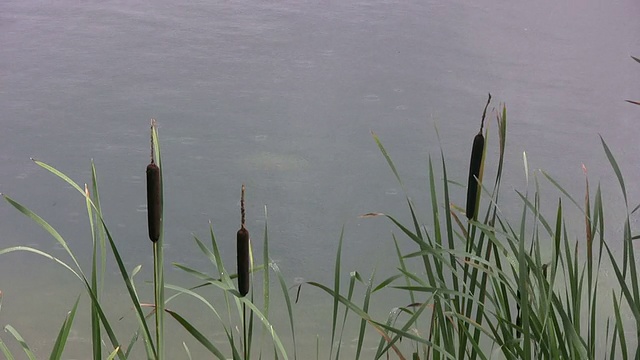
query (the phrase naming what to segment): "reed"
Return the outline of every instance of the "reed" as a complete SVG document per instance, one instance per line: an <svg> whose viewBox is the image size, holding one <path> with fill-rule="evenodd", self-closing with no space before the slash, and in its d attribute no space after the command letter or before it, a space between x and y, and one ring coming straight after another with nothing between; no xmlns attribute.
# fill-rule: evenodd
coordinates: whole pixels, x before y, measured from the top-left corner
<svg viewBox="0 0 640 360"><path fill-rule="evenodd" d="M146 170L147 182L148 220L149 236L153 244L154 299L155 325L156 338L155 349L156 359L163 360L165 356L164 345L164 318L165 300L164 291L165 287L164 278L163 229L162 225L163 207L162 175L159 145L157 130L157 124L155 119L151 119L151 161Z"/></svg>

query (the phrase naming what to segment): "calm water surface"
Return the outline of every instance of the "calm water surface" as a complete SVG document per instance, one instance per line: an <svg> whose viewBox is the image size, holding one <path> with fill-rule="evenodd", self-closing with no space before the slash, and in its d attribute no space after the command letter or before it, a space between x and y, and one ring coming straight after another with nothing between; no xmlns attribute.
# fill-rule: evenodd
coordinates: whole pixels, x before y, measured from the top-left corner
<svg viewBox="0 0 640 360"><path fill-rule="evenodd" d="M434 126L439 130L452 179L464 182L469 150L488 91L508 106L510 118L503 211L520 208L512 189L524 187L522 152L527 150L530 169L544 168L581 198L583 180L581 164L586 163L593 182L602 181L612 217L622 216L621 198L599 142L598 133L607 140L629 180L640 177L638 130L639 109L622 100L640 98L640 67L628 55L640 56L640 3L630 0L603 2L419 1L378 0L364 1L63 1L5 0L0 3L0 119L0 190L35 210L63 233L87 270L91 246L83 199L73 190L29 161L30 156L51 163L80 183L90 182L90 158L97 164L105 215L129 268L143 264L138 284L148 298L152 263L150 243L147 239L144 168L148 162L148 121L152 116L159 121L165 167L167 260L205 269L209 262L196 250L191 233L206 236L211 219L229 266L234 265L234 238L239 222L238 200L241 182L247 183L248 225L260 254L265 204L268 208L271 252L290 284L306 279L329 283L341 225L346 224L343 269L368 274L376 267L379 274L394 267L390 225L381 220L359 219L356 215L377 210L406 217L402 192L370 136L372 130L382 137L419 209L427 210L427 155L440 153ZM81 290L80 283L59 267L34 255L16 254L0 257L0 289L4 295L0 324L16 326L42 357L53 345L59 324ZM0 247L30 245L68 259L52 238L6 204L0 207ZM331 299L307 289L297 307L301 353L312 351L318 333L327 348ZM123 288L115 275L107 283L113 317L134 323ZM81 359L88 353L86 325L78 325L67 355ZM399 300L378 298L381 317ZM640 189L631 182L628 190L634 206L640 196ZM183 358L180 340L170 346L172 358ZM186 281L183 275L167 267L168 281ZM452 195L456 203L463 204L463 190ZM546 202L552 207L558 195L550 191ZM198 312L185 310L187 317L198 318ZM191 341L194 354L201 349Z"/></svg>

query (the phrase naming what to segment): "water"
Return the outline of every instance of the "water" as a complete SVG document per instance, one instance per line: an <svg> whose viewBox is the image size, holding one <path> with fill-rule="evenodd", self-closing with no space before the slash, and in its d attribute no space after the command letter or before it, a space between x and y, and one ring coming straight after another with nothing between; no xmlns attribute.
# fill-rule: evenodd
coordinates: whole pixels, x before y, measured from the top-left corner
<svg viewBox="0 0 640 360"><path fill-rule="evenodd" d="M230 265L234 263L232 238L239 225L238 199L241 181L247 184L248 224L255 240L260 238L267 204L272 254L291 284L298 278L329 283L340 229L346 224L343 268L368 274L376 265L381 273L394 265L386 254L392 251L391 227L382 220L360 219L356 216L373 210L406 216L402 192L371 138L370 130L380 134L418 207L427 210L427 155L440 152L433 124L438 126L451 178L464 182L470 147L488 91L508 106L510 122L504 186L506 212L518 206L511 189L523 187L522 151L527 151L530 169L544 168L582 197L582 162L588 166L593 183L602 181L613 216L622 214L621 198L597 137L601 133L616 154L627 179L640 177L635 155L639 152L638 109L622 100L640 98L640 67L628 55L640 55L639 3L629 0L604 3L593 0L570 5L547 1L523 3L494 0L475 3L460 1L237 1L233 2L113 1L4 1L0 5L0 120L3 128L0 144L0 191L26 204L58 228L87 267L91 247L81 196L29 161L30 155L54 165L80 183L90 182L89 161L93 158L98 168L105 215L130 269L143 263L139 281L150 280L152 259L146 234L143 172L148 160L148 120L153 116L159 122L165 168L167 260L207 266L191 240L192 231L206 237L210 219L220 239L229 239L220 249ZM51 347L59 323L81 289L79 282L41 257L23 254L4 256L0 264L0 290L5 294L0 323L16 326L43 356ZM29 244L67 259L44 232L7 205L0 207L0 247ZM299 331L308 350L315 345L315 333L326 337L326 316L307 317L312 324ZM302 297L304 308L330 309L329 298L310 294ZM68 356L82 357L83 342L81 331ZM117 314L127 312L125 298L111 309ZM115 275L111 281L114 295L123 293ZM640 190L629 183L629 198L638 199ZM183 279L179 272L168 269L168 279ZM551 192L548 203L553 206L557 195ZM462 193L452 199L462 205Z"/></svg>

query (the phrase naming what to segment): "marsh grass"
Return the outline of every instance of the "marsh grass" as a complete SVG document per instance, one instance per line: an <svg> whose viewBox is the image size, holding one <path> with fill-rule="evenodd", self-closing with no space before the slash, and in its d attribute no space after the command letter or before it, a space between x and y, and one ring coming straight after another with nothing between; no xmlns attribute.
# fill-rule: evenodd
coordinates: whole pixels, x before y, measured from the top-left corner
<svg viewBox="0 0 640 360"><path fill-rule="evenodd" d="M261 264L257 264L247 229L248 251L248 270L243 266L242 290L233 283L238 276L227 271L211 223L207 242L194 235L194 244L211 265L201 270L178 262L171 265L198 281L197 286L187 287L164 283L163 232L161 225L154 247L154 307L145 313L133 280L140 266L128 271L102 215L95 165L91 164L91 186L81 186L51 166L35 159L34 162L77 190L85 200L93 244L90 271L87 276L63 237L41 217L3 193L6 202L46 230L67 253L67 261L32 247L16 246L0 250L0 255L20 251L34 253L60 264L81 281L84 288L60 327L49 359L61 359L80 301L85 297L90 303L92 359L129 359L135 346L143 347L147 359L162 359L165 345L163 317L165 313L205 350L217 359L297 359L295 311L305 311L305 294L312 292L325 293L332 301L331 332L316 337L315 359L326 353L329 359L368 357L364 344L375 343L373 359L549 359L640 358L640 287L633 243L640 235L634 234L629 217L640 209L629 205L624 177L614 155L602 138L601 145L619 184L626 215L621 239L612 238L605 222L605 206L599 184L593 194L585 166L584 193L577 198L549 174L540 170L530 173L525 153L523 157L526 187L514 192L521 205L517 215L501 213L500 203L507 130L507 111L504 105L489 116L495 119L495 136L488 125L481 127L482 147L474 145L468 186L477 186L477 190L468 192L473 199L473 216L468 202L464 209L451 201L451 193L465 188L449 178L443 148L437 158L428 157L428 192L430 200L426 217L418 213L386 148L376 133L371 135L404 193L409 215L408 221L383 213L367 213L364 218L386 218L394 230L390 237L396 251L389 255L397 258L396 272L379 276L373 268L367 278L358 271L346 268L342 253L345 227L338 238L332 285L309 281L292 291L278 265L270 259L267 220L263 230ZM137 327L127 335L115 332L112 318L104 312L103 287L107 257L115 260L137 319ZM269 316L273 305L285 307L291 344L286 347ZM186 296L202 305L196 322L168 306ZM559 194L553 213L542 213L541 181L553 185ZM581 212L584 234L570 235L565 218L567 204ZM375 297L382 292L398 301L385 317L374 316ZM10 324L4 327L29 359L36 358L27 341ZM357 335L354 354L345 354L344 341L347 326L353 326ZM497 138L496 169L484 168L491 137ZM201 329L202 318L224 332L225 342L213 341L213 335ZM603 292L602 270L607 265L613 270L617 284ZM157 129L152 125L153 154L161 176L162 170ZM617 257L609 245L618 240L623 244L622 258ZM8 360L16 357L0 338L0 350ZM192 359L192 350L183 342L184 357ZM221 295L223 302L210 297L208 288ZM283 300L272 304L274 288ZM300 358L314 356L306 352Z"/></svg>

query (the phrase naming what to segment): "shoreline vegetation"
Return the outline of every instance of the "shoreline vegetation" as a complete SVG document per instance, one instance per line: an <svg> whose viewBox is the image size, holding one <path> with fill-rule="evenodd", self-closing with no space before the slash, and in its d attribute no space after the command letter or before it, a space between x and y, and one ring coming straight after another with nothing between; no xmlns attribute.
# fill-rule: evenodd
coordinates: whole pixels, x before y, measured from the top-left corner
<svg viewBox="0 0 640 360"><path fill-rule="evenodd" d="M600 142L617 180L626 211L622 234L605 234L605 206L599 184L592 189L584 166L584 191L578 199L545 171L536 171L531 179L526 154L522 154L527 186L514 192L520 200L519 222L510 223L498 207L507 133L507 111L504 105L491 112L486 121L496 120L498 155L495 169L484 168L490 136L485 119L491 99L489 95L478 134L473 139L467 188L447 178L447 164L442 147L439 155L428 158L430 208L426 216L417 213L391 158L377 134L371 135L402 189L410 216L408 220L381 213L362 214L363 218L384 218L391 226L397 264L396 272L384 278L363 278L359 272L347 269L341 254L344 226L337 243L333 285L309 281L295 286L293 292L269 252L268 220L262 230L262 254L253 253L249 232L245 227L244 184L241 193L241 226L237 234L237 274L226 270L235 268L223 263L212 225L207 240L194 237L195 245L213 266L203 271L186 264L171 264L200 283L190 288L164 283L162 162L156 122L151 123L151 161L147 168L148 224L154 259L154 304L145 304L140 298L134 279L141 266L128 270L102 214L96 168L92 162L90 184L82 186L50 165L32 158L35 163L77 190L85 200L93 247L90 268L84 270L65 240L47 221L4 193L4 200L48 232L68 255L67 261L27 245L0 249L0 255L28 251L58 263L80 280L84 288L59 328L49 359L62 359L80 301L88 301L90 314L92 359L126 359L143 352L147 359L165 359L165 321L175 322L185 331L178 336L189 337L217 359L301 359L344 358L343 336L347 322L357 328L355 359L362 358L364 341L377 343L373 359L624 359L640 357L640 289L634 243L640 236L631 228L630 216L640 210L640 205L633 207L627 193L622 172L605 140ZM296 344L296 312L301 292L317 294L332 302L330 338L328 345L317 342L315 354L301 353ZM114 260L137 318L137 327L125 333L115 330L116 318L103 309L109 297L103 292L106 263ZM213 340L213 334L200 328L169 305L189 296L201 304L201 314L223 332L225 341ZM369 312L372 299L381 289L398 299L398 305L384 318L374 318ZM539 187L543 180L558 189L558 201L553 213L541 213ZM584 234L569 235L563 214L567 202L582 213ZM4 329L29 360L38 358L16 328L5 324ZM601 270L604 264L615 272L616 286L609 292L602 291ZM274 306L286 308L286 327L274 328L270 312ZM450 202L451 191L466 191L465 208ZM0 352L9 360L17 358L14 350L0 338ZM201 290L214 289L223 296L224 302L214 302ZM622 256L615 255L608 244L622 240ZM290 335L292 346L285 346L279 334ZM184 359L192 359L191 350L184 341ZM484 178L484 171L491 171L490 181Z"/></svg>

